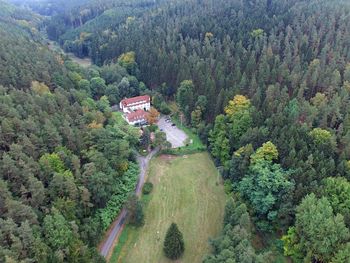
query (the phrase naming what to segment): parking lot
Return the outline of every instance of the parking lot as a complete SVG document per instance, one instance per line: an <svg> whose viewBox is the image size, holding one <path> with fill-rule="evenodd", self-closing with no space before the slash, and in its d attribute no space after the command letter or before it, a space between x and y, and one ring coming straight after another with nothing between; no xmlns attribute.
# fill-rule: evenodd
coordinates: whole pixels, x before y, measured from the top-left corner
<svg viewBox="0 0 350 263"><path fill-rule="evenodd" d="M176 148L180 147L185 146L185 142L187 138L187 136L185 132L175 126L171 126L173 125L171 121L169 122L166 121L166 117L164 116L163 116L159 119L158 124L159 129L166 133L167 139L171 144L172 146L172 148Z"/></svg>

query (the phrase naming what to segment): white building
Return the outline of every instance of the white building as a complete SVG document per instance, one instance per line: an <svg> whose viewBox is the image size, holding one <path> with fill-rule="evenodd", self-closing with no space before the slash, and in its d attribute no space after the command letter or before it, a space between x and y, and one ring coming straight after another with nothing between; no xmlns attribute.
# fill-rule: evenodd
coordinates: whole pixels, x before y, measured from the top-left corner
<svg viewBox="0 0 350 263"><path fill-rule="evenodd" d="M125 113L129 113L137 110L141 110L148 111L150 108L151 107L150 102L151 100L149 95L143 95L145 96L140 96L136 97L123 99L120 103L120 109Z"/></svg>
<svg viewBox="0 0 350 263"><path fill-rule="evenodd" d="M143 125L147 124L147 118L148 112L145 111L141 109L139 109L137 110L132 112L126 113L123 116L123 118L129 123L127 124L134 125Z"/></svg>
<svg viewBox="0 0 350 263"><path fill-rule="evenodd" d="M142 96L140 96L131 98L127 98L123 99L120 103L120 109L124 112L123 117L130 125L143 125L147 124L147 118L148 112L151 106L150 101L151 103L151 99L150 96L146 95Z"/></svg>

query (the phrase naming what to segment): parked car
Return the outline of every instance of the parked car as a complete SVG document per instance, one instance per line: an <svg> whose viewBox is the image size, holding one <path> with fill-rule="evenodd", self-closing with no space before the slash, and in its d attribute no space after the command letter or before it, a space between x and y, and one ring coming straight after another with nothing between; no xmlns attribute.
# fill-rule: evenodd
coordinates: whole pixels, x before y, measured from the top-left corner
<svg viewBox="0 0 350 263"><path fill-rule="evenodd" d="M171 123L171 126L175 126L177 125L173 123L172 125Z"/></svg>

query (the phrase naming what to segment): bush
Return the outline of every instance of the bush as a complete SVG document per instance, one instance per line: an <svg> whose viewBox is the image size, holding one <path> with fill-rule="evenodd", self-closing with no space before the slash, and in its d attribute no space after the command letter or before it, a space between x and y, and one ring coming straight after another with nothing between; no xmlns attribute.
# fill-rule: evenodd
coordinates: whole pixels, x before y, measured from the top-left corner
<svg viewBox="0 0 350 263"><path fill-rule="evenodd" d="M166 102L162 102L160 108L160 112L166 115L169 115L171 113L171 109L170 108L167 104Z"/></svg>
<svg viewBox="0 0 350 263"><path fill-rule="evenodd" d="M128 210L128 215L129 223L134 226L139 227L143 226L144 224L144 218L143 205L142 203L135 194L131 194L133 195L130 195L126 204L127 212Z"/></svg>
<svg viewBox="0 0 350 263"><path fill-rule="evenodd" d="M227 195L230 195L233 191L233 187L232 183L230 179L228 179L224 181L224 190Z"/></svg>
<svg viewBox="0 0 350 263"><path fill-rule="evenodd" d="M147 127L150 132L155 132L158 128L158 126L153 124Z"/></svg>
<svg viewBox="0 0 350 263"><path fill-rule="evenodd" d="M150 182L146 182L143 187L143 191L142 189L143 194L147 195L151 193L153 189L153 184Z"/></svg>

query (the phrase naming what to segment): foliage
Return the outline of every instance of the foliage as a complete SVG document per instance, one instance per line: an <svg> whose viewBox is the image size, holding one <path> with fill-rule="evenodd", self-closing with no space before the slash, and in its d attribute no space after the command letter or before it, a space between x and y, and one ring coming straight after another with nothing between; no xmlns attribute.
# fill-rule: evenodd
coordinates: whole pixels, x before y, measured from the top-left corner
<svg viewBox="0 0 350 263"><path fill-rule="evenodd" d="M256 150L256 154L255 152L251 157L252 161L252 163L256 163L260 161L266 161L271 162L278 159L278 151L276 147L272 142L268 141L269 142L264 143L261 147Z"/></svg>
<svg viewBox="0 0 350 263"><path fill-rule="evenodd" d="M180 231L175 223L172 223L167 231L164 241L164 246L163 248L165 256L173 260L179 259L184 252L185 248L183 237L182 233Z"/></svg>
<svg viewBox="0 0 350 263"><path fill-rule="evenodd" d="M135 74L136 72L137 66L135 56L135 52L129 52L122 54L118 59L118 63L123 67L127 69L127 71L131 74Z"/></svg>
<svg viewBox="0 0 350 263"><path fill-rule="evenodd" d="M171 145L169 141L168 143L165 132L157 131L155 133L154 140L152 144L154 148L156 147L160 147L160 149L166 149L171 147Z"/></svg>
<svg viewBox="0 0 350 263"><path fill-rule="evenodd" d="M49 88L45 83L41 83L37 81L32 81L31 85L31 89L35 92L41 95L45 94L50 93L50 89Z"/></svg>
<svg viewBox="0 0 350 263"><path fill-rule="evenodd" d="M215 239L210 241L213 248L213 254L206 256L203 262L206 263L233 262L250 262L259 263L268 262L268 254L257 254L251 242L252 229L251 220L246 205L230 198L226 203L224 221L224 227L221 236Z"/></svg>
<svg viewBox="0 0 350 263"><path fill-rule="evenodd" d="M255 38L257 37L261 37L264 33L264 30L262 29L255 29L251 32L251 36Z"/></svg>
<svg viewBox="0 0 350 263"><path fill-rule="evenodd" d="M310 194L304 198L300 205L297 208L295 227L290 229L287 236L283 238L285 242L285 253L298 258L301 260L311 261L316 260L323 262L332 262L332 257L338 254L336 257L340 257L343 244L349 241L350 237L349 229L345 225L343 217L341 214L334 214L333 210L329 201L324 197L318 200L314 194Z"/></svg>
<svg viewBox="0 0 350 263"><path fill-rule="evenodd" d="M314 140L316 144L324 144L328 142L331 138L331 133L329 131L319 128L314 128L310 133L310 135Z"/></svg>
<svg viewBox="0 0 350 263"><path fill-rule="evenodd" d="M116 216L125 202L129 193L134 191L139 171L138 166L131 162L135 160L131 150L139 144L139 135L132 128L117 120L111 112L110 103L118 98L115 92L109 92L108 85L121 82L124 77L129 80L129 87L121 96L130 92L138 93L141 85L121 67L108 65L101 68L87 69L82 68L68 60L62 55L50 51L45 42L36 31L28 28L37 22L29 10L16 12L17 8L9 4L12 9L1 14L0 25L1 42L0 49L0 165L0 236L9 238L0 238L0 261L27 262L105 262L97 251L96 246L102 236L102 232ZM26 22L15 21L26 15ZM0 1L1 11L6 4Z"/></svg>
<svg viewBox="0 0 350 263"><path fill-rule="evenodd" d="M249 108L251 105L250 100L245 97L246 96L240 95L236 95L233 99L229 101L228 106L225 107L225 111L226 115L231 116L235 115L235 114L243 111L249 109Z"/></svg>
<svg viewBox="0 0 350 263"><path fill-rule="evenodd" d="M136 227L140 227L144 225L144 220L143 205L142 203L135 194L131 194L133 195L130 195L126 203L126 208L128 212L128 219L130 224L136 226Z"/></svg>
<svg viewBox="0 0 350 263"><path fill-rule="evenodd" d="M98 214L103 225L103 229L107 229L119 213L121 210L128 197L134 190L136 188L137 180L139 173L139 169L138 164L132 163L126 172L124 177L117 181L115 186L117 190L115 194L110 197L105 207L99 210Z"/></svg>
<svg viewBox="0 0 350 263"><path fill-rule="evenodd" d="M151 134L148 128L144 128L140 140L140 147L145 150L147 150L151 142L150 134L151 136Z"/></svg>
<svg viewBox="0 0 350 263"><path fill-rule="evenodd" d="M286 200L280 196L275 197L284 206L271 208L278 213L278 219L272 226L281 231L291 224L296 205L306 196L313 192L327 198L332 209L343 216L347 226L347 183L341 179L333 181L325 178L350 178L348 159L350 152L350 89L349 16L350 4L346 0L276 1L205 0L199 5L197 0L180 1L118 0L76 0L58 1L27 1L26 5L48 17L39 27L46 29L49 38L59 41L63 48L81 57L88 56L101 68L82 69L47 48L35 27L42 20L30 11L1 2L0 20L0 84L6 87L0 87L0 170L4 183L5 201L1 201L1 218L11 226L11 234L18 238L20 223L27 217L32 225L41 251L47 251L42 231L43 219L56 204L64 217L74 217L79 230L73 247L94 246L102 226L98 211L104 208L111 196L118 195L117 188L133 158L130 148L139 144L137 133L112 118L105 95L111 105L117 104L123 97L154 93L159 111L168 110L164 103L175 99L180 107L182 118L208 147L225 179L229 179L235 187L251 176L258 150L265 142L274 142L262 171L271 177L272 172L279 174L288 173L288 181L295 186ZM22 242L0 244L9 253L1 256L0 260L25 261L28 254L29 261L51 261L44 255L38 260L31 246L22 248L27 253L15 253ZM64 165L59 173L38 159L47 154L58 154ZM341 260L346 253L348 241L342 240L334 253L317 253L329 261ZM178 150L168 150L176 153L196 151L205 147L194 140L193 144ZM87 252L78 261L94 262L93 255ZM254 221L259 225L266 223L266 214ZM295 235L297 241L301 233L296 226ZM40 84L39 88L31 88L34 81ZM67 253L68 260L73 261L73 253ZM252 199L248 194L243 197L250 203ZM115 202L117 208L122 201L122 197ZM324 222L330 218L323 212ZM259 199L266 200L265 191ZM56 150L61 146L70 151ZM74 216L70 211L76 207ZM305 257L305 251L298 251Z"/></svg>
<svg viewBox="0 0 350 263"><path fill-rule="evenodd" d="M248 130L252 123L251 113L252 109L250 101L244 96L240 95L236 95L229 103L225 110L225 115L218 115L215 120L214 128L210 131L209 136L209 140L211 151L214 157L216 157L222 164L226 166L233 152L239 148L240 139L243 134Z"/></svg>
<svg viewBox="0 0 350 263"><path fill-rule="evenodd" d="M69 246L69 244L73 238L73 234L68 222L65 219L59 212L55 211L54 211L52 217L51 215L47 215L44 220L43 226L44 230L44 234L47 238L48 244L53 250L54 251L61 250Z"/></svg>
<svg viewBox="0 0 350 263"><path fill-rule="evenodd" d="M347 262L349 260L350 248L350 244L348 241L342 248L337 251L335 255L332 259L332 263L338 263Z"/></svg>
<svg viewBox="0 0 350 263"><path fill-rule="evenodd" d="M190 115L194 105L194 93L193 95L194 89L194 85L192 81L193 80L185 80L181 82L180 86L177 91L176 97L176 101L180 107L181 111L184 113L187 120L188 122L190 119Z"/></svg>
<svg viewBox="0 0 350 263"><path fill-rule="evenodd" d="M291 172L283 170L279 164L273 164L265 159L250 166L248 173L239 183L238 188L243 197L245 197L251 203L254 210L260 219L258 220L267 220L274 223L277 223L279 217L281 217L280 213L287 213L284 208L290 206L290 195L293 190L294 185L289 179Z"/></svg>
<svg viewBox="0 0 350 263"><path fill-rule="evenodd" d="M143 194L147 195L151 193L153 189L153 184L150 182L146 182L143 187L143 191L142 189Z"/></svg>
<svg viewBox="0 0 350 263"><path fill-rule="evenodd" d="M233 188L231 180L225 180L224 183L224 190L227 195L228 195L232 194L233 190Z"/></svg>
<svg viewBox="0 0 350 263"><path fill-rule="evenodd" d="M220 160L220 162L224 164L229 158L230 154L230 148L228 135L227 128L225 121L225 116L223 115L219 115L216 117L215 124L213 130L211 130L209 137L210 147L212 155L219 160Z"/></svg>
<svg viewBox="0 0 350 263"><path fill-rule="evenodd" d="M169 115L171 112L171 110L167 103L164 101L160 104L159 111L165 115Z"/></svg>
<svg viewBox="0 0 350 263"><path fill-rule="evenodd" d="M322 196L326 197L330 204L335 214L340 214L344 216L344 220L347 226L350 227L350 184L348 180L344 178L339 177L335 178L325 178L323 187Z"/></svg>
<svg viewBox="0 0 350 263"><path fill-rule="evenodd" d="M146 118L148 123L151 125L155 124L155 122L156 124L160 115L160 113L155 108L151 107Z"/></svg>

